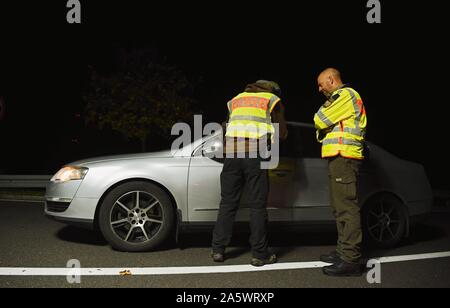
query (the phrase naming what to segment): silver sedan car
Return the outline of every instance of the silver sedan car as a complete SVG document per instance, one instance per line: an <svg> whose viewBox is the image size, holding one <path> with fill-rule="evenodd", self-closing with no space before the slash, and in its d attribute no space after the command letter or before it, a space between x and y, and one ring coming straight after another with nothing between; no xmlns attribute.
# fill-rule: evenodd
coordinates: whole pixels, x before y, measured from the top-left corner
<svg viewBox="0 0 450 308"><path fill-rule="evenodd" d="M154 249L166 241L178 235L179 231L199 227L211 227L215 223L220 201L220 174L224 163L219 159L211 158L211 153L222 151L222 133L218 133L199 139L175 152L168 151L94 158L71 163L63 167L47 185L45 199L45 214L59 221L101 230L104 237L115 249L125 251L144 251ZM366 148L366 157L361 170L359 182L359 199L365 240L379 247L391 247L397 245L409 232L411 224L430 211L432 200L432 191L423 167L419 164L403 160L368 142ZM280 145L280 161L278 167L269 171L270 183L270 192L268 204L269 225L287 227L331 225L335 222L330 205L328 169L326 160L320 158L320 146L315 140L315 129L309 124L289 122L289 138ZM244 189L235 222L244 224L249 221L249 210Z"/></svg>

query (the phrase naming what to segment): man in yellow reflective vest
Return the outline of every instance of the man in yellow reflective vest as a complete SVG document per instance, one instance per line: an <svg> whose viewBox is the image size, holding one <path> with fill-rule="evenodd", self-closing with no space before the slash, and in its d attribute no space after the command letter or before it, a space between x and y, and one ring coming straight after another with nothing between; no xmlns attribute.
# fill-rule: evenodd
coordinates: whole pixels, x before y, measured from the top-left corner
<svg viewBox="0 0 450 308"><path fill-rule="evenodd" d="M361 275L361 268L360 264L362 235L361 227L360 208L358 204L357 189L357 179L361 162L364 158L364 141L367 122L366 112L360 95L353 89L343 84L338 70L330 68L322 72L317 79L319 91L325 95L327 99L315 115L314 119L318 141L322 143L322 157L328 159L329 165L331 206L336 219L338 238L336 250L327 255L322 255L320 259L324 262L333 264L322 269L324 273L331 276L354 276Z"/></svg>
<svg viewBox="0 0 450 308"><path fill-rule="evenodd" d="M260 266L277 262L276 255L269 251L267 235L267 203L269 188L268 170L263 168L261 164L265 159L263 153L263 148L270 143L274 132L273 122L279 124L279 135L283 140L288 135L284 118L284 109L279 97L280 89L277 83L272 81L260 80L246 86L244 92L238 95L228 102L229 119L226 131L225 148L226 156L220 178L221 186L221 201L212 239L212 259L216 262L223 262L225 258L225 248L229 245L232 235L233 222L240 203L240 199L244 186L246 186L246 196L249 201L250 215L250 227L251 231L250 242L252 250L251 266Z"/></svg>

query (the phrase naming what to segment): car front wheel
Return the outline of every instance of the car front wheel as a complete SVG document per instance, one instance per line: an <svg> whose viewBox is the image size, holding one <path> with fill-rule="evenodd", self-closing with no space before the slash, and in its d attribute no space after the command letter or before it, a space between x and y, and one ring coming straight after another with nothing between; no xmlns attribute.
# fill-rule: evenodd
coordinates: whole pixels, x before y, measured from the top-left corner
<svg viewBox="0 0 450 308"><path fill-rule="evenodd" d="M99 214L99 223L100 229L103 235L113 248L122 251L128 251L132 252L152 250L160 245L169 237L174 225L174 212L171 200L164 191L154 184L146 182L128 182L117 187L108 193L101 206Z"/></svg>

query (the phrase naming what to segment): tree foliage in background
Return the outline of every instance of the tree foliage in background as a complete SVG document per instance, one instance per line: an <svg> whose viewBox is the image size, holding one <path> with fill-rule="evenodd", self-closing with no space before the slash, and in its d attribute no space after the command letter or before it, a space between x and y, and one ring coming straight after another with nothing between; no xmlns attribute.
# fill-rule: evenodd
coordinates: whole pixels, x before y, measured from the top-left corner
<svg viewBox="0 0 450 308"><path fill-rule="evenodd" d="M120 50L117 65L115 71L107 74L100 74L91 66L90 71L90 83L84 96L86 123L102 129L108 127L123 134L127 138L140 140L142 147L142 151L146 151L147 140L152 136L158 135L169 140L171 128L176 122L185 121L190 121L196 101L192 97L195 84L187 78L184 73L174 66L167 64L164 59L159 59L155 50L149 49Z"/></svg>

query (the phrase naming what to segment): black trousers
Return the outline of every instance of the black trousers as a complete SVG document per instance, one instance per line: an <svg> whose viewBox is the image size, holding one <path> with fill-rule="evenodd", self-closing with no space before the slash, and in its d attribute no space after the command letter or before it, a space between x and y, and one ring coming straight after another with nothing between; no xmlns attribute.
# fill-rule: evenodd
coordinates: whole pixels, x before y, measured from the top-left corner
<svg viewBox="0 0 450 308"><path fill-rule="evenodd" d="M225 249L229 244L232 236L233 225L244 185L247 185L248 197L250 209L250 223L251 235L249 240L252 248L253 257L260 258L267 258L269 255L268 249L267 228L267 202L269 187L268 171L261 168L261 158L226 158L224 164L220 179L221 183L221 201L217 219L213 233L212 246L213 252L217 252L224 253Z"/></svg>

